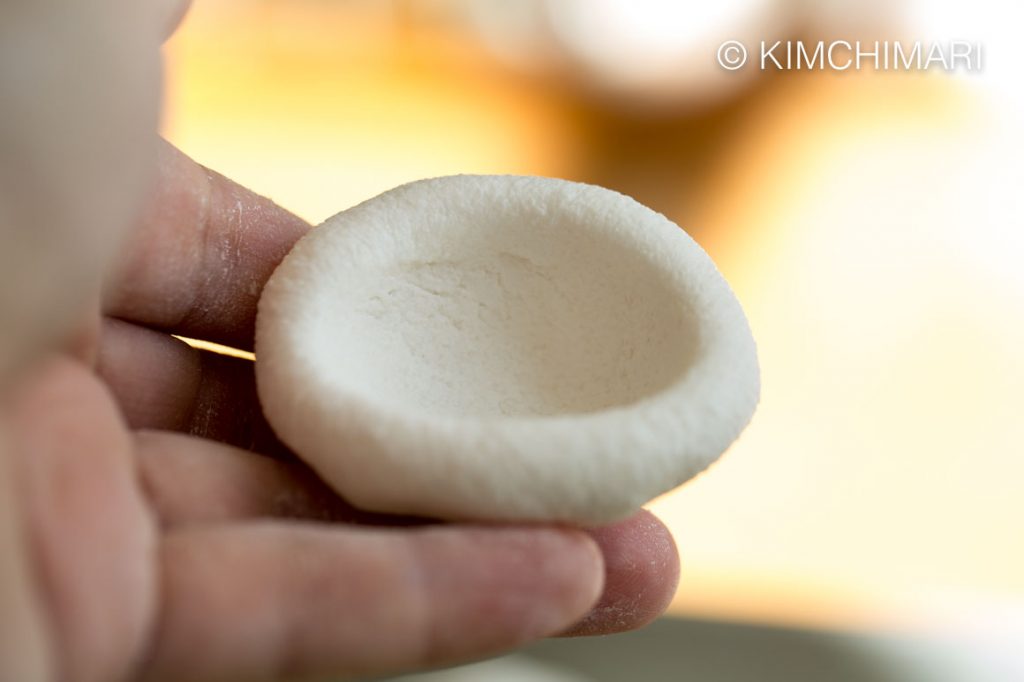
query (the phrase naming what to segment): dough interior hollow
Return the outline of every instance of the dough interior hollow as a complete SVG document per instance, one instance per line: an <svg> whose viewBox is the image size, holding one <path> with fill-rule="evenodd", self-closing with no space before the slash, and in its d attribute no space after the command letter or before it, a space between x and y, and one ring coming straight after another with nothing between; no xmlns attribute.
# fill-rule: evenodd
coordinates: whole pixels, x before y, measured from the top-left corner
<svg viewBox="0 0 1024 682"><path fill-rule="evenodd" d="M698 330L694 320L663 277L609 234L588 234L587 227L569 219L548 219L535 207L499 217L488 217L485 206L470 206L460 214L447 213L434 224L408 225L394 236L378 262L352 262L345 284L322 301L323 323L338 331L322 337L322 352L337 356L329 371L353 389L390 404L426 413L462 417L534 416L588 413L636 402L666 388L682 374L693 359Z"/></svg>
<svg viewBox="0 0 1024 682"><path fill-rule="evenodd" d="M703 251L666 218L610 190L558 180L510 176L457 176L410 183L335 216L300 241L274 274L261 299L257 335L257 377L263 409L279 436L353 502L376 510L460 518L599 522L621 517L705 467L727 446L750 417L758 394L756 357L742 311Z"/></svg>

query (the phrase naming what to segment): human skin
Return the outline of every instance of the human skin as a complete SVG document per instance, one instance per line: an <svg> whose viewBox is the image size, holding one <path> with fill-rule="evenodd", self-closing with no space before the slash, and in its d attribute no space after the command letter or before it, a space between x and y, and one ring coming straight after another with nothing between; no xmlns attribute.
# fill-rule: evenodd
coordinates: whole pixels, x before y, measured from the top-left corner
<svg viewBox="0 0 1024 682"><path fill-rule="evenodd" d="M151 183L160 90L159 43L175 9L158 3L109 0L81 3L64 0L5 0L0 8L0 189L0 266L5 286L0 287L0 316L5 328L0 337L0 382L7 381L39 347L66 332L114 254L120 236L140 208L147 185Z"/></svg>
<svg viewBox="0 0 1024 682"><path fill-rule="evenodd" d="M91 169L136 174L147 181L92 182L87 194L67 189L67 207L96 250L67 250L54 238L48 251L19 238L18 226L34 228L32 211L2 214L0 285L31 298L32 307L12 325L0 320L7 371L0 383L0 680L259 680L378 674L481 657L559 632L594 634L637 628L661 612L673 593L679 570L674 546L666 528L645 512L617 526L588 532L558 527L449 525L363 514L345 504L274 438L258 410L250 362L193 349L169 334L176 333L250 349L256 300L270 271L309 226L280 208L195 163L164 142L133 148L138 136L130 130L110 143L125 146L127 170L115 164ZM162 4L146 26L166 25L179 9ZM7 204L30 207L30 192ZM5 267L32 256L35 267ZM44 286L59 271L63 287ZM95 11L124 10L111 2ZM17 192L5 184L4 201ZM98 135L85 128L69 135Z"/></svg>

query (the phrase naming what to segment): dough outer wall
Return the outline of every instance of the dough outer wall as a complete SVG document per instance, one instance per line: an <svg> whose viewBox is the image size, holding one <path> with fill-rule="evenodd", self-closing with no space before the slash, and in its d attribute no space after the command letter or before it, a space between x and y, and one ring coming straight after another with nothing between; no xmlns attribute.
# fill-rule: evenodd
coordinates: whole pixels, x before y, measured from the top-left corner
<svg viewBox="0 0 1024 682"><path fill-rule="evenodd" d="M616 521L702 471L728 447L751 418L760 392L755 345L740 305L706 253L678 226L628 197L600 187L543 177L467 175L427 179L400 186L332 217L300 240L272 275L260 299L256 339L256 380L264 413L279 437L352 504L368 510L455 520L558 521L587 526Z"/></svg>

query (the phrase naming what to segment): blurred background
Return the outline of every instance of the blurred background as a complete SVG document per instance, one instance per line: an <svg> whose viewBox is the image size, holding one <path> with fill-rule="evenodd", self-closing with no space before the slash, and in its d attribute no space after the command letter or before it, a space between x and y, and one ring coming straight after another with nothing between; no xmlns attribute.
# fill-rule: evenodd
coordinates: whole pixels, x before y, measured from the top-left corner
<svg viewBox="0 0 1024 682"><path fill-rule="evenodd" d="M723 459L698 479L652 504L677 535L684 570L672 613L703 619L875 632L1015 633L1024 636L1024 172L1021 82L1020 10L1010 2L724 0L710 4L643 0L195 0L192 12L166 48L168 83L164 135L197 160L255 189L314 223L404 181L451 173L526 173L588 181L628 193L678 222L710 252L744 304L759 344L763 373L763 401L749 429ZM971 41L982 48L982 68L900 72L758 70L758 43L777 40L834 40ZM725 39L744 42L754 62L733 72L716 65L716 50Z"/></svg>

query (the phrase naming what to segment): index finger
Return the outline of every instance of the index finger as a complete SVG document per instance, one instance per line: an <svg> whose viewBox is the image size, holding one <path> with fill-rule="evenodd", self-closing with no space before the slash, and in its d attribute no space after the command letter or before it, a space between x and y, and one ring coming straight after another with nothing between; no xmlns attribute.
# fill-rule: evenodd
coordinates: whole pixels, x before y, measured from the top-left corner
<svg viewBox="0 0 1024 682"><path fill-rule="evenodd" d="M196 163L168 143L162 141L158 156L158 185L138 229L129 238L118 268L104 290L104 312L108 315L172 333L215 342L247 350L252 348L257 300L267 279L295 242L309 229L309 224L271 201Z"/></svg>

